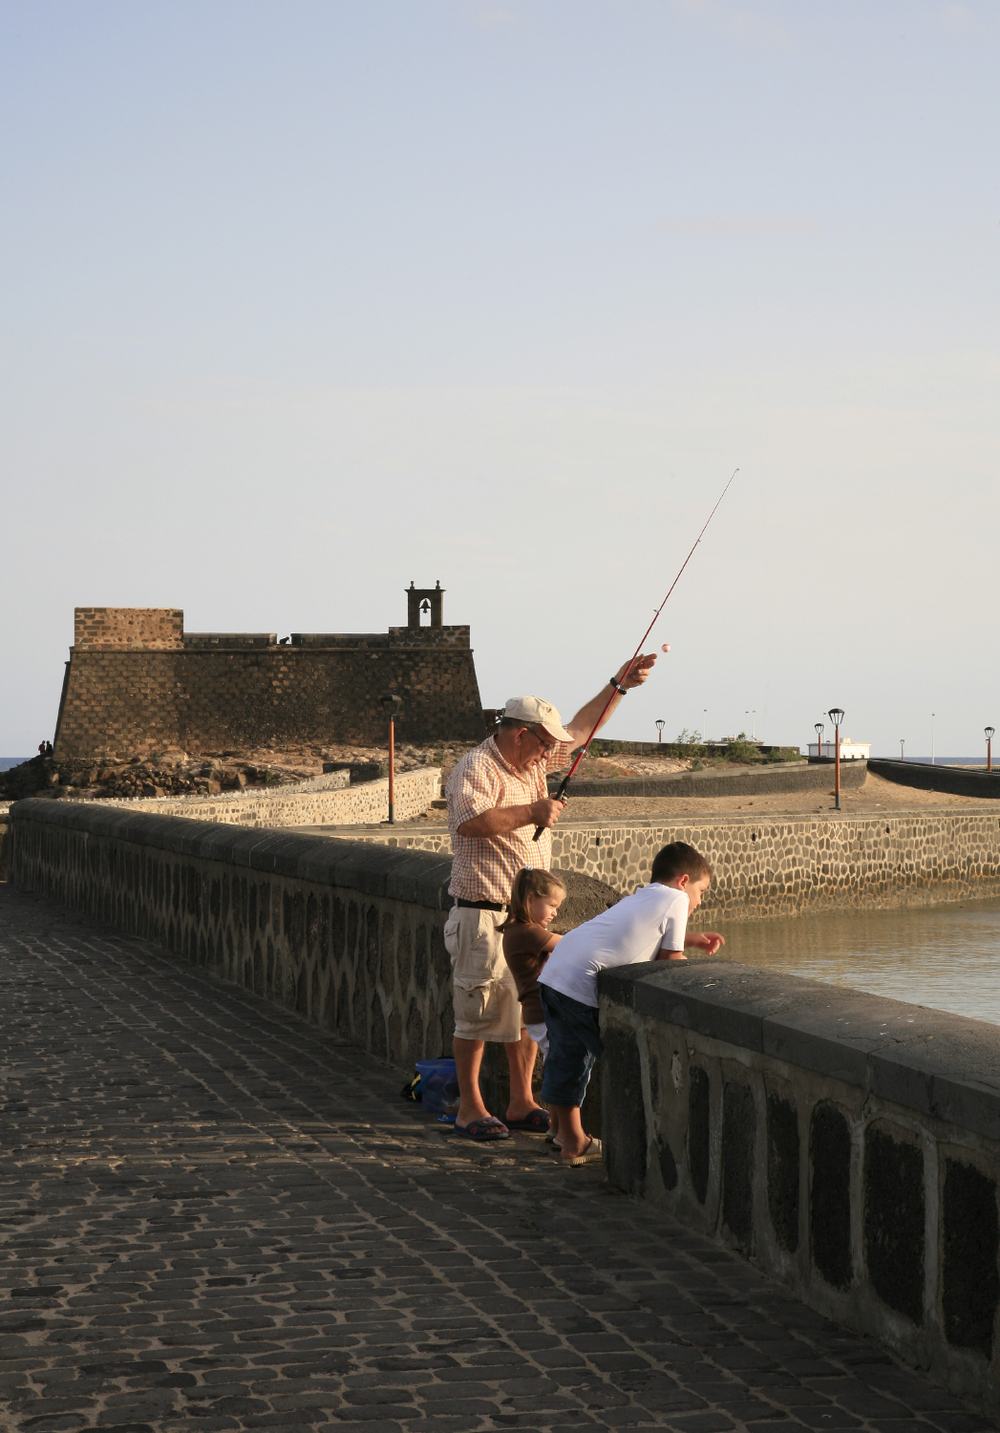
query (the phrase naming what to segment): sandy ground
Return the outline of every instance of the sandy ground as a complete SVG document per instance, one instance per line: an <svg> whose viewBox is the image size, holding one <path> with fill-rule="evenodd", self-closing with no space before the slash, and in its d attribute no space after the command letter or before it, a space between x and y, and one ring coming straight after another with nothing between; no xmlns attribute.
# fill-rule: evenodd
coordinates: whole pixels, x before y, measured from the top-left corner
<svg viewBox="0 0 1000 1433"><path fill-rule="evenodd" d="M565 820L590 822L667 816L729 814L825 813L834 810L832 770L829 794L813 791L735 798L731 796L703 797L686 796L635 798L607 797L573 797L567 807ZM876 810L912 810L970 806L978 809L1000 809L1000 801L930 792L896 784L869 772L862 787L841 791L841 810L845 813L870 813ZM447 820L445 810L433 809L418 824Z"/></svg>

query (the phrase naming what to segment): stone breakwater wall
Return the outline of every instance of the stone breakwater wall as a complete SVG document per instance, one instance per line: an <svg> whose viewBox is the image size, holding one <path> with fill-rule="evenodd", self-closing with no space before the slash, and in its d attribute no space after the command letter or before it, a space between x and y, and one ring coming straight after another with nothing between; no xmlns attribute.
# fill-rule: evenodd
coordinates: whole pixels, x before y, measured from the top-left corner
<svg viewBox="0 0 1000 1433"><path fill-rule="evenodd" d="M1000 1414L1000 1027L718 960L693 965L640 964L600 976L602 1035L602 1122L609 1179L627 1192L651 1201L769 1272L820 1313L881 1340L957 1394L975 1397Z"/></svg>
<svg viewBox="0 0 1000 1433"><path fill-rule="evenodd" d="M144 798L111 802L87 802L120 810L139 811L155 815L253 827L345 826L388 821L388 779L348 786L349 772L338 772L270 792L248 791L222 797ZM441 769L425 767L397 775L394 786L395 819L405 821L420 815L440 793Z"/></svg>
<svg viewBox="0 0 1000 1433"><path fill-rule="evenodd" d="M1000 799L1000 770L988 772L983 768L966 768L877 758L869 763L871 771L885 779L910 787L942 793L990 799Z"/></svg>
<svg viewBox="0 0 1000 1433"><path fill-rule="evenodd" d="M1000 894L1000 811L982 812L965 808L956 811L906 812L861 817L832 812L805 817L706 816L599 824L560 822L554 830L552 861L555 866L589 875L627 894L648 881L653 856L665 844L678 839L696 846L712 862L716 875L696 920L703 925L722 918L757 919L823 909L872 909L928 904ZM403 833L351 831L352 839L389 842L398 848L450 852L447 830Z"/></svg>
<svg viewBox="0 0 1000 1433"><path fill-rule="evenodd" d="M155 943L357 1044L379 1058L401 1067L450 1051L453 1020L449 959L443 945L443 928L451 902L446 892L451 859L276 831L262 832L99 805L31 799L13 806L10 882Z"/></svg>
<svg viewBox="0 0 1000 1433"><path fill-rule="evenodd" d="M803 763L793 763L690 771L631 777L574 780L570 790L571 797L710 797L727 796L744 798L762 794L781 794L805 791L827 792L833 789L834 775L829 767ZM841 784L844 791L857 789L865 782L868 764L863 760L841 764ZM554 794L562 777L557 772L548 777L549 791Z"/></svg>

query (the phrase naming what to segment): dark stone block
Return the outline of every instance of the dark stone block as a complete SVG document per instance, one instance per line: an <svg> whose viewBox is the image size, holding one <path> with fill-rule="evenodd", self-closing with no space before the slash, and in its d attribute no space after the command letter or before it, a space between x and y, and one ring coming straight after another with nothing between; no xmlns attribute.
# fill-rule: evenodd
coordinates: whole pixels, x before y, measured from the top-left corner
<svg viewBox="0 0 1000 1433"><path fill-rule="evenodd" d="M402 916L396 951L396 968L398 975L400 993L405 998L409 988L412 969L412 942L411 927L406 916Z"/></svg>
<svg viewBox="0 0 1000 1433"><path fill-rule="evenodd" d="M334 895L332 903L331 926L331 933L330 937L332 957L335 962L339 962L344 958L345 950L346 915L344 901L339 897Z"/></svg>
<svg viewBox="0 0 1000 1433"><path fill-rule="evenodd" d="M614 1139L609 1141L607 1159L608 1179L615 1185L629 1192L641 1192L647 1169L647 1131L641 1074L641 1063L635 1033L611 1026L603 1032L604 1060L607 1076L602 1083L602 1121L605 1128L614 1131Z"/></svg>
<svg viewBox="0 0 1000 1433"><path fill-rule="evenodd" d="M767 1100L767 1168L768 1202L772 1226L780 1246L789 1253L795 1253L799 1243L799 1176L800 1144L797 1110L792 1103L774 1094L769 1094Z"/></svg>
<svg viewBox="0 0 1000 1433"><path fill-rule="evenodd" d="M703 1205L707 1196L710 1162L710 1084L708 1072L699 1066L691 1066L689 1072L688 1159L689 1172L697 1199Z"/></svg>
<svg viewBox="0 0 1000 1433"><path fill-rule="evenodd" d="M722 1215L724 1223L736 1240L742 1252L749 1257L753 1251L753 1186L755 1163L756 1110L752 1091L748 1085L736 1081L726 1083L723 1096L722 1155Z"/></svg>
<svg viewBox="0 0 1000 1433"><path fill-rule="evenodd" d="M924 1220L923 1155L918 1145L894 1138L886 1126L877 1123L869 1126L865 1138L864 1161L864 1240L867 1271L873 1287L883 1303L920 1325L923 1321L924 1256Z"/></svg>
<svg viewBox="0 0 1000 1433"><path fill-rule="evenodd" d="M380 958L379 979L382 991L389 996L393 994L395 986L396 958L395 923L392 909L382 911L379 936Z"/></svg>
<svg viewBox="0 0 1000 1433"><path fill-rule="evenodd" d="M367 1047L377 1059L384 1060L388 1052L388 1044L385 1038L385 1015L381 1001L378 997L377 992L372 992L371 1001L371 1045Z"/></svg>
<svg viewBox="0 0 1000 1433"><path fill-rule="evenodd" d="M826 1102L817 1105L813 1112L810 1137L811 1183L810 1219L813 1263L824 1280L834 1288L846 1289L852 1281L850 1231L850 1131L844 1114L833 1104Z"/></svg>
<svg viewBox="0 0 1000 1433"><path fill-rule="evenodd" d="M416 988L420 991L426 989L428 974L428 956L427 933L426 927L422 923L417 926L415 941L415 966L414 971Z"/></svg>
<svg viewBox="0 0 1000 1433"><path fill-rule="evenodd" d="M946 1159L942 1214L943 1272L942 1304L945 1336L953 1346L974 1349L990 1360L992 1356L994 1325L1000 1293L997 1258L1000 1251L1000 1225L998 1221L996 1183L973 1166L957 1160Z"/></svg>
<svg viewBox="0 0 1000 1433"><path fill-rule="evenodd" d="M659 1143L659 1167L664 1187L668 1192L676 1188L678 1181L678 1172L675 1158L668 1142L661 1139Z"/></svg>

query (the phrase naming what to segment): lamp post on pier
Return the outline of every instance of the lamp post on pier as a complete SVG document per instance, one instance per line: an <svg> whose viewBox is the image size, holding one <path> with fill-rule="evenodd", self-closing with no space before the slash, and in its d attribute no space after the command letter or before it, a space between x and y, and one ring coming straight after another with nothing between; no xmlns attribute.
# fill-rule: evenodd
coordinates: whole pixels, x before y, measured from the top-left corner
<svg viewBox="0 0 1000 1433"><path fill-rule="evenodd" d="M835 727L835 810L841 810L840 795L840 743L839 728L845 714L843 710L836 707L827 712Z"/></svg>
<svg viewBox="0 0 1000 1433"><path fill-rule="evenodd" d="M932 711L931 718L931 764L935 765L935 750L934 729L935 713Z"/></svg>
<svg viewBox="0 0 1000 1433"><path fill-rule="evenodd" d="M902 761L905 759L904 754L905 743L905 739L900 739L900 743L901 751L900 760Z"/></svg>
<svg viewBox="0 0 1000 1433"><path fill-rule="evenodd" d="M822 739L825 728L825 724L818 721L815 725L815 730L817 734L817 755L818 759L822 759Z"/></svg>
<svg viewBox="0 0 1000 1433"><path fill-rule="evenodd" d="M389 783L388 796L388 824L395 824L394 805L394 723L395 715L402 704L402 698L392 694L385 694L379 699L389 719L389 762L388 779Z"/></svg>
<svg viewBox="0 0 1000 1433"><path fill-rule="evenodd" d="M987 771L992 772L991 748L991 744L995 729L993 726L988 726L984 729L987 745Z"/></svg>
<svg viewBox="0 0 1000 1433"><path fill-rule="evenodd" d="M656 719L655 723L658 733L658 742L662 743L662 732L665 726L665 719Z"/></svg>

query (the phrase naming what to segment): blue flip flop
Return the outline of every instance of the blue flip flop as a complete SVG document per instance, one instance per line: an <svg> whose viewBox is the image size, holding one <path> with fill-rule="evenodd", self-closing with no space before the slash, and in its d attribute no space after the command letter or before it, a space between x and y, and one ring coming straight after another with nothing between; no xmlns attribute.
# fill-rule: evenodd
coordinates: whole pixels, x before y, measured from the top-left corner
<svg viewBox="0 0 1000 1433"><path fill-rule="evenodd" d="M506 1119L505 1123L508 1129L538 1133L545 1133L549 1130L551 1122L549 1112L543 1109L539 1108L532 1111L525 1118L516 1120Z"/></svg>
<svg viewBox="0 0 1000 1433"><path fill-rule="evenodd" d="M456 1122L453 1128L455 1135L481 1142L490 1142L510 1138L508 1127L494 1116L488 1116L472 1122L464 1127L459 1127Z"/></svg>

